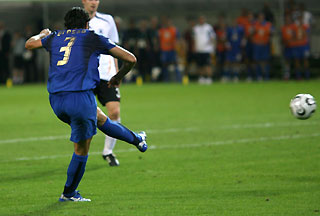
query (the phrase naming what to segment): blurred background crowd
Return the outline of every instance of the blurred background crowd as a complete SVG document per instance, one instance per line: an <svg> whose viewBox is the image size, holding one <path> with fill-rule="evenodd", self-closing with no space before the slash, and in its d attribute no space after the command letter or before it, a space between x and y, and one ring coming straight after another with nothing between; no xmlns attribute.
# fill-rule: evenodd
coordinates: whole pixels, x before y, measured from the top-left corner
<svg viewBox="0 0 320 216"><path fill-rule="evenodd" d="M217 81L226 82L236 82L240 80L253 81L266 81L270 79L296 80L316 78L319 76L320 66L318 58L320 51L317 46L317 31L316 26L318 15L318 11L311 12L304 2L290 0L283 2L281 10L275 2L260 2L253 7L240 5L235 9L222 8L211 14L206 10L202 11L195 8L194 13L189 9L184 14L182 9L178 10L179 18L173 12L152 14L139 12L139 14L125 13L116 7L110 8L101 1L99 11L113 15L117 26L120 38L119 44L136 55L138 59L136 67L126 77L126 82L180 82L187 83L191 80L204 84L210 84ZM80 0L77 4L64 5L61 2L57 5L34 3L2 3L6 11L11 10L11 15L0 15L0 85L11 81L16 84L45 82L47 75L48 57L41 50L29 51L24 48L25 41L31 36L40 32L42 28L48 27L52 30L63 29L63 13L72 6L82 5ZM40 15L32 16L33 7L36 12L41 11ZM63 9L56 11L59 6L63 5ZM18 11L16 15L12 11L16 9Z"/></svg>

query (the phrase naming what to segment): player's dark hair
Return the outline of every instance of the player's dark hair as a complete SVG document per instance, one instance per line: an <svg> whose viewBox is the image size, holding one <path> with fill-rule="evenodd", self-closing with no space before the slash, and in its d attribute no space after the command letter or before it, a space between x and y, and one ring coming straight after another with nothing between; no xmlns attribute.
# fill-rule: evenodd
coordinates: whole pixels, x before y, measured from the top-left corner
<svg viewBox="0 0 320 216"><path fill-rule="evenodd" d="M66 14L64 18L65 23L64 24L67 29L85 29L88 21L90 20L89 15L83 8L77 7L73 7L73 8L69 10Z"/></svg>

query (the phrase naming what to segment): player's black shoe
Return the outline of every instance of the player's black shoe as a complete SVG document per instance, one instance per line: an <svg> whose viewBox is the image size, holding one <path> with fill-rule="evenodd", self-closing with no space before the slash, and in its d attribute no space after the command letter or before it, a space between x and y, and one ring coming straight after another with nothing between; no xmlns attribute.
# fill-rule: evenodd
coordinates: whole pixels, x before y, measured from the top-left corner
<svg viewBox="0 0 320 216"><path fill-rule="evenodd" d="M107 155L102 155L103 159L107 161L108 162L110 166L118 166L120 165L118 160L116 158L114 154L109 154Z"/></svg>

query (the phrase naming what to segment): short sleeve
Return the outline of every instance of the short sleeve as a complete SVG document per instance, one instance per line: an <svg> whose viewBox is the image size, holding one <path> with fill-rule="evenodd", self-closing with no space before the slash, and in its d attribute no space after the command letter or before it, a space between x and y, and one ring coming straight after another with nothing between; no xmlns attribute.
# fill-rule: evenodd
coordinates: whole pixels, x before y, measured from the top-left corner
<svg viewBox="0 0 320 216"><path fill-rule="evenodd" d="M110 40L110 39L100 35L94 34L94 39L95 47L96 51L97 51L102 54L109 54L109 50L115 47L116 45L115 43Z"/></svg>
<svg viewBox="0 0 320 216"><path fill-rule="evenodd" d="M111 24L110 22L110 29L108 37L114 42L117 43L119 43L119 37L116 25L114 20L112 16L110 14L111 19L110 20Z"/></svg>
<svg viewBox="0 0 320 216"><path fill-rule="evenodd" d="M51 42L54 36L55 32L51 33L51 34L47 36L42 39L41 40L42 45L47 51L51 51Z"/></svg>

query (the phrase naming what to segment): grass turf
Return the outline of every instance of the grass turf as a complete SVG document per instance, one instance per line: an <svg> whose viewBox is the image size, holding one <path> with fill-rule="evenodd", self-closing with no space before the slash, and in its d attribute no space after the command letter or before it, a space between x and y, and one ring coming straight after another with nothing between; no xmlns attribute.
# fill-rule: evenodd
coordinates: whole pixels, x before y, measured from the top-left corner
<svg viewBox="0 0 320 216"><path fill-rule="evenodd" d="M92 199L91 203L61 203L57 201L66 180L66 172L74 147L68 140L70 129L56 118L50 107L46 90L44 85L17 86L10 89L0 87L1 104L0 109L0 215L143 215L311 215L319 215L320 205L320 117L318 112L311 118L304 121L295 119L290 113L288 106L290 100L296 93L310 93L320 101L320 80L307 82L279 82L257 83L222 84L215 83L211 86L162 84L146 85L139 87L132 85L123 85L121 89L122 97L121 108L122 123L135 131L147 130L149 149L146 153L139 153L134 147L118 141L115 150L121 165L115 168L108 167L101 155L104 138L100 132L94 137L85 174L79 188L84 197Z"/></svg>

